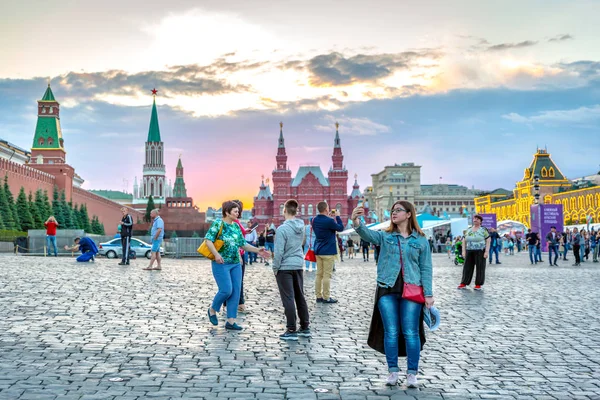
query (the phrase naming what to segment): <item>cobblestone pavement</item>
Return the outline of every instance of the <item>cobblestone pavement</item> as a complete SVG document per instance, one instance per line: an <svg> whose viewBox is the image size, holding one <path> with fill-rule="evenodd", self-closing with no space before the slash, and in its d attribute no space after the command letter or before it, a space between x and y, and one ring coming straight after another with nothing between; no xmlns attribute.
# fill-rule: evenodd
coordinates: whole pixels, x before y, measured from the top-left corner
<svg viewBox="0 0 600 400"><path fill-rule="evenodd" d="M502 258L503 264L489 266L484 292L456 290L462 271L443 255L434 255L434 289L443 320L440 330L430 333L422 354L419 389L387 388L383 383L387 373L384 357L367 347L366 342L374 292L375 265L355 258L339 265L332 281L333 295L341 301L335 305L314 303L314 271L306 274L306 289L311 314L313 338L291 343L278 340L285 327L281 303L270 268L260 264L247 267L246 276L248 314L239 319L246 329L240 333L226 332L222 323L214 329L207 321L206 310L216 289L208 261L165 259L163 272L142 271L147 260L137 260L131 267L119 267L114 260L98 259L95 264L77 265L73 259L0 256L0 399L165 399L169 398L306 399L418 399L465 398L537 399L600 398L600 320L596 285L600 280L600 265L587 262L576 268L564 261L559 267L531 266L525 254ZM119 383L110 378L123 378Z"/></svg>

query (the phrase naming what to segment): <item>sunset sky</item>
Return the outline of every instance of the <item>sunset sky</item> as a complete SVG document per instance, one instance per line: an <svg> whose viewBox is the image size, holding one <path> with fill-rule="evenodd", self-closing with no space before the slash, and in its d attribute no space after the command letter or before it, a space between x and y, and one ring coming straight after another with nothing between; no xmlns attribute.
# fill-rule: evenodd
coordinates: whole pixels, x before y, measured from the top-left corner
<svg viewBox="0 0 600 400"><path fill-rule="evenodd" d="M223 2L175 0L164 2L129 0L43 2L26 0L0 4L0 137L24 148L31 148L36 120L36 101L42 97L49 79L60 106L67 160L86 181L86 189L131 190L135 176L141 177L152 99L150 90L155 87L168 176L174 181L177 158L181 153L188 191L202 210L234 196L249 201L258 191L262 175L269 176L275 166L279 121L283 121L289 163L294 176L300 164L319 164L325 174L331 165L336 120L339 124L345 164L351 176L357 174L361 189L371 184L371 175L394 163L414 162L422 166L422 183L454 183L482 189L513 188L538 147L546 147L569 179L599 172L600 128L600 2L546 0L489 2L475 1L296 1L236 0Z"/></svg>

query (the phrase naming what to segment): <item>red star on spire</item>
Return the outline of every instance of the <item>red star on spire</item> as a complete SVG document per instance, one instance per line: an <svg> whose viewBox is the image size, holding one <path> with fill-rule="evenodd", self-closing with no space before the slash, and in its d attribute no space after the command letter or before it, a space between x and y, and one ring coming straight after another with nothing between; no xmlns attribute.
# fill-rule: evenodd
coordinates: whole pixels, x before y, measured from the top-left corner
<svg viewBox="0 0 600 400"><path fill-rule="evenodd" d="M154 88L152 89L152 93L155 97L156 96L158 91Z"/></svg>

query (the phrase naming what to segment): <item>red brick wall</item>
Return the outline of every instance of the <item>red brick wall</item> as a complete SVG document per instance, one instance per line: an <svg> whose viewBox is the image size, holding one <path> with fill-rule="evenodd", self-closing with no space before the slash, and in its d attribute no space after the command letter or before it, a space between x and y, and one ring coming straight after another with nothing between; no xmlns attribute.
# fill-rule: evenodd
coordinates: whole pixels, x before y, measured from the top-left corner
<svg viewBox="0 0 600 400"><path fill-rule="evenodd" d="M15 200L22 186L28 195L30 191L34 194L37 189L47 190L50 200L52 197L53 189L55 182L55 177L49 174L45 173L26 165L20 164L4 159L0 159L0 172L2 180L2 185L5 174L8 176L8 184Z"/></svg>
<svg viewBox="0 0 600 400"><path fill-rule="evenodd" d="M73 204L86 204L90 220L94 214L99 217L100 222L104 224L106 234L111 235L117 233L117 227L120 223L122 216L121 209L123 205L112 201L77 187L73 187L72 200ZM143 214L133 209L129 208L129 211L135 223L138 217L142 220Z"/></svg>

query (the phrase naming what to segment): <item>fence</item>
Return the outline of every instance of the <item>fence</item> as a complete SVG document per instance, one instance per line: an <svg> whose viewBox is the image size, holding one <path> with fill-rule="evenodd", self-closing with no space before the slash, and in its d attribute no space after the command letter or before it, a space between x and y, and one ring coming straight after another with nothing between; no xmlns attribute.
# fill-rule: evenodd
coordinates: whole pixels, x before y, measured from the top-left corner
<svg viewBox="0 0 600 400"><path fill-rule="evenodd" d="M190 257L202 257L197 251L198 247L200 246L203 241L203 238L175 238L171 240L173 246L175 250L175 258Z"/></svg>

